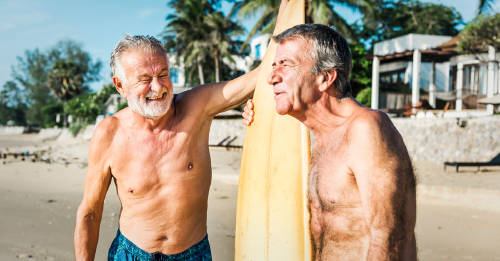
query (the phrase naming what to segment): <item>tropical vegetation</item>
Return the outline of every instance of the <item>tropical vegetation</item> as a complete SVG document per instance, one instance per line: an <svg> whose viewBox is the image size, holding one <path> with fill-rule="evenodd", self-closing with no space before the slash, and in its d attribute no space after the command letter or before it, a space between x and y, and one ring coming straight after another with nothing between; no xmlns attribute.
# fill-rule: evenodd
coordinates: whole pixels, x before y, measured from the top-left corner
<svg viewBox="0 0 500 261"><path fill-rule="evenodd" d="M218 1L201 0L173 0L168 3L176 11L167 16L167 24L162 34L167 49L171 52L176 54L177 62L184 65L186 71L188 82L193 85L198 84L204 84L207 72L213 72L213 77L211 81L219 82L222 75L232 76L227 74L221 74L222 58L226 58L232 62L231 54L235 53L237 42L231 38L243 32L242 27L224 15L221 11L217 11L215 7ZM197 82L192 80L195 70L197 73ZM213 64L207 64L208 59L212 60Z"/></svg>
<svg viewBox="0 0 500 261"><path fill-rule="evenodd" d="M18 63L12 67L13 80L7 81L0 92L1 99L0 104L0 124L6 124L10 119L16 124L26 124L44 127L49 127L55 125L56 114L63 113L62 103L66 102L77 96L84 95L90 92L89 83L99 80L101 61L93 61L89 53L83 50L81 44L71 40L66 40L59 42L44 52L37 48L33 50L26 50L23 57L18 57Z"/></svg>
<svg viewBox="0 0 500 261"><path fill-rule="evenodd" d="M488 46L493 46L496 50L500 49L500 12L498 14L487 16L480 14L461 31L459 35L458 48L459 52L464 53L473 53L484 52L488 50Z"/></svg>

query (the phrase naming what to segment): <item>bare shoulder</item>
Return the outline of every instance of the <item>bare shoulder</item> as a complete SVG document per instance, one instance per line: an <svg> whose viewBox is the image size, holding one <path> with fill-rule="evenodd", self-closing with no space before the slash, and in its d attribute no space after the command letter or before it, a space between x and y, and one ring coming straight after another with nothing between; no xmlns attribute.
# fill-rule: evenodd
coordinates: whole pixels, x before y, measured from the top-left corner
<svg viewBox="0 0 500 261"><path fill-rule="evenodd" d="M379 111L373 110L366 108L361 108L353 117L350 122L348 129L349 129L348 133L354 138L367 137L374 138L383 136L388 135L397 135L398 133L389 117L384 113Z"/></svg>
<svg viewBox="0 0 500 261"><path fill-rule="evenodd" d="M383 157L407 157L407 152L406 147L400 134L388 116L382 112L365 108L363 108L355 114L350 122L347 133L352 149L359 152L359 150L367 150L377 154Z"/></svg>
<svg viewBox="0 0 500 261"><path fill-rule="evenodd" d="M97 125L95 129L90 143L89 150L89 159L102 156L106 151L110 148L115 136L116 132L118 131L121 119L126 112L127 111L122 110L122 111L114 115L107 117Z"/></svg>
<svg viewBox="0 0 500 261"><path fill-rule="evenodd" d="M175 108L176 116L181 116L181 117L186 115L199 117L203 110L203 104L207 102L207 101L203 99L204 95L203 94L203 88L206 88L205 84L204 86L198 86L180 93L174 95L173 104L172 104Z"/></svg>

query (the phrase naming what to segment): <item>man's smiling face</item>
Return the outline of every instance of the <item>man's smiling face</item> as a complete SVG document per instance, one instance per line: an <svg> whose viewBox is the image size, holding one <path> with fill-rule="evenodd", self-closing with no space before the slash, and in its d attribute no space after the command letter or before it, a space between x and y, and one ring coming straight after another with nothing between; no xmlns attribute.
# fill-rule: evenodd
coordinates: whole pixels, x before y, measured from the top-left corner
<svg viewBox="0 0 500 261"><path fill-rule="evenodd" d="M123 89L126 95L129 105L134 111L143 116L149 118L157 118L162 116L167 113L172 102L173 94L173 89L169 74L168 61L165 53L153 53L148 51L131 49L122 54L119 61L123 71L122 78L126 78L122 82Z"/></svg>

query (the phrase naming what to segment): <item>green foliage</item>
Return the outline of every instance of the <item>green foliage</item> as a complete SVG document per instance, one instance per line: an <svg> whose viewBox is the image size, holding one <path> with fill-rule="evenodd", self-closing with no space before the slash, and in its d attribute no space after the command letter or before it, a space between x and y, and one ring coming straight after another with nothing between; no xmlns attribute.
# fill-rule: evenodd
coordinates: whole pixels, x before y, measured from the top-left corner
<svg viewBox="0 0 500 261"><path fill-rule="evenodd" d="M85 122L80 120L76 120L75 122L70 123L69 127L68 128L70 132L71 132L73 136L76 136L80 130L84 129L87 125L88 127L88 123Z"/></svg>
<svg viewBox="0 0 500 261"><path fill-rule="evenodd" d="M64 103L64 112L69 115L72 115L79 124L89 124L94 122L97 116L101 114L105 103L112 93L117 93L113 85L114 84L107 84L97 93L85 94L74 98Z"/></svg>
<svg viewBox="0 0 500 261"><path fill-rule="evenodd" d="M48 74L48 86L52 92L59 100L64 101L71 99L71 98L88 92L89 88L88 83L99 80L99 73L101 66L100 61L93 63L89 54L83 50L80 44L70 40L58 42L47 54L51 62L51 68Z"/></svg>
<svg viewBox="0 0 500 261"><path fill-rule="evenodd" d="M350 43L350 49L352 56L352 71L350 80L351 86L353 92L352 95L356 98L357 93L363 89L367 87L371 86L371 71L372 61L367 58L367 52L363 45L359 43Z"/></svg>
<svg viewBox="0 0 500 261"><path fill-rule="evenodd" d="M18 57L17 65L13 67L12 75L16 83L22 87L18 89L22 92L20 103L21 101L25 106L24 110L28 124L30 124L42 126L44 117L41 113L44 106L62 101L68 100L75 96L87 93L89 89L88 84L99 79L99 72L102 64L98 61L93 63L89 54L83 50L80 44L70 40L61 41L43 53L40 49L30 50L26 50L23 57Z"/></svg>
<svg viewBox="0 0 500 261"><path fill-rule="evenodd" d="M46 54L41 52L38 48L32 51L28 50L25 51L24 57L18 57L18 63L13 69L12 74L15 81L13 81L21 86L20 89L23 93L24 100L20 101L26 105L25 115L28 124L42 126L42 121L41 108L46 105L56 102L55 97L51 94L50 90L47 86L48 71L50 70L50 62Z"/></svg>
<svg viewBox="0 0 500 261"><path fill-rule="evenodd" d="M25 112L26 106L23 102L23 97L21 92L16 83L12 81L7 81L2 87L0 94L0 125L4 125L11 120L16 125L26 125L26 119Z"/></svg>
<svg viewBox="0 0 500 261"><path fill-rule="evenodd" d="M369 6L367 0L307 0L307 6L309 7L306 11L306 23L314 23L325 24L334 26L337 31L352 41L358 41L353 35L353 31L346 21L336 10L335 5L341 5L347 7L353 10L363 10L365 6ZM232 12L237 13L241 19L246 19L259 13L260 16L255 24L250 31L240 50L240 54L246 48L250 40L258 33L273 33L281 0L242 0L236 1Z"/></svg>
<svg viewBox="0 0 500 261"><path fill-rule="evenodd" d="M165 46L168 51L177 54L177 64L183 63L186 71L198 71L198 80L201 84L205 84L202 62L211 55L205 40L208 38L209 27L203 21L204 16L215 11L209 1L205 0L173 0L168 3L177 11L172 14L167 16L167 25L162 34L166 43ZM189 82L190 77L186 77Z"/></svg>
<svg viewBox="0 0 500 261"><path fill-rule="evenodd" d="M461 15L453 8L441 4L427 3L417 1L403 0L395 1L367 0L371 3L363 10L363 16L361 20L361 24L357 24L356 29L358 36L365 40L371 40L375 42L393 38L411 33L419 34L454 35L458 34L457 26L463 24Z"/></svg>
<svg viewBox="0 0 500 261"><path fill-rule="evenodd" d="M478 7L478 14L482 14L487 13L487 12L492 10L492 5L495 0L479 0Z"/></svg>
<svg viewBox="0 0 500 261"><path fill-rule="evenodd" d="M458 51L462 53L474 53L483 52L487 51L489 45L493 46L496 50L500 49L500 12L499 14L488 16L478 15L474 20L467 24L463 31L459 34L458 47Z"/></svg>
<svg viewBox="0 0 500 261"><path fill-rule="evenodd" d="M236 52L235 46L237 42L233 41L231 37L239 35L244 32L243 31L242 27L232 21L229 18L225 17L221 11L217 12L211 13L204 17L204 23L208 25L210 29L209 36L207 43L209 49L215 66L215 82L220 82L220 59L225 58L232 62L234 62L231 54Z"/></svg>
<svg viewBox="0 0 500 261"><path fill-rule="evenodd" d="M205 83L207 77L215 79L210 82L219 81L221 76L226 80L228 76L223 73L223 65L220 61L223 57L232 60L230 54L234 53L238 42L230 38L242 32L241 27L223 15L223 13L215 10L214 5L221 1L195 0L172 0L168 3L177 11L167 17L167 25L163 31L162 36L166 43L165 46L168 51L177 54L177 64L183 63L185 71L185 75L188 85L196 85ZM212 74L216 77L210 77Z"/></svg>
<svg viewBox="0 0 500 261"><path fill-rule="evenodd" d="M56 121L57 114L63 114L63 104L61 103L56 103L52 104L46 105L41 108L42 122L42 127L47 128L57 126L62 127L63 124L62 121L58 123Z"/></svg>
<svg viewBox="0 0 500 261"><path fill-rule="evenodd" d="M367 107L371 107L371 86L360 91L357 95L355 99L360 103Z"/></svg>

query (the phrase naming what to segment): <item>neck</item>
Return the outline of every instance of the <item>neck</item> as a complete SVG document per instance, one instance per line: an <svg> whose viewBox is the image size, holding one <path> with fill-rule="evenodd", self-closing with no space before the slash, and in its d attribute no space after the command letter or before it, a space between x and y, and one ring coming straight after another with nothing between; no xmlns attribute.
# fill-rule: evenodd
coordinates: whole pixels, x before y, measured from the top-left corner
<svg viewBox="0 0 500 261"><path fill-rule="evenodd" d="M166 123L172 120L174 116L174 108L171 106L165 114L161 116L153 118L149 118L142 115L138 113L131 109L130 109L132 116L132 120L133 124L139 128L148 130L152 131L159 130L163 129L165 127Z"/></svg>
<svg viewBox="0 0 500 261"><path fill-rule="evenodd" d="M306 109L300 116L296 117L298 119L312 131L315 136L319 138L322 136L327 135L334 129L342 125L353 113L353 106L360 106L357 102L350 97L343 98L339 98L323 93L323 95L315 102Z"/></svg>

